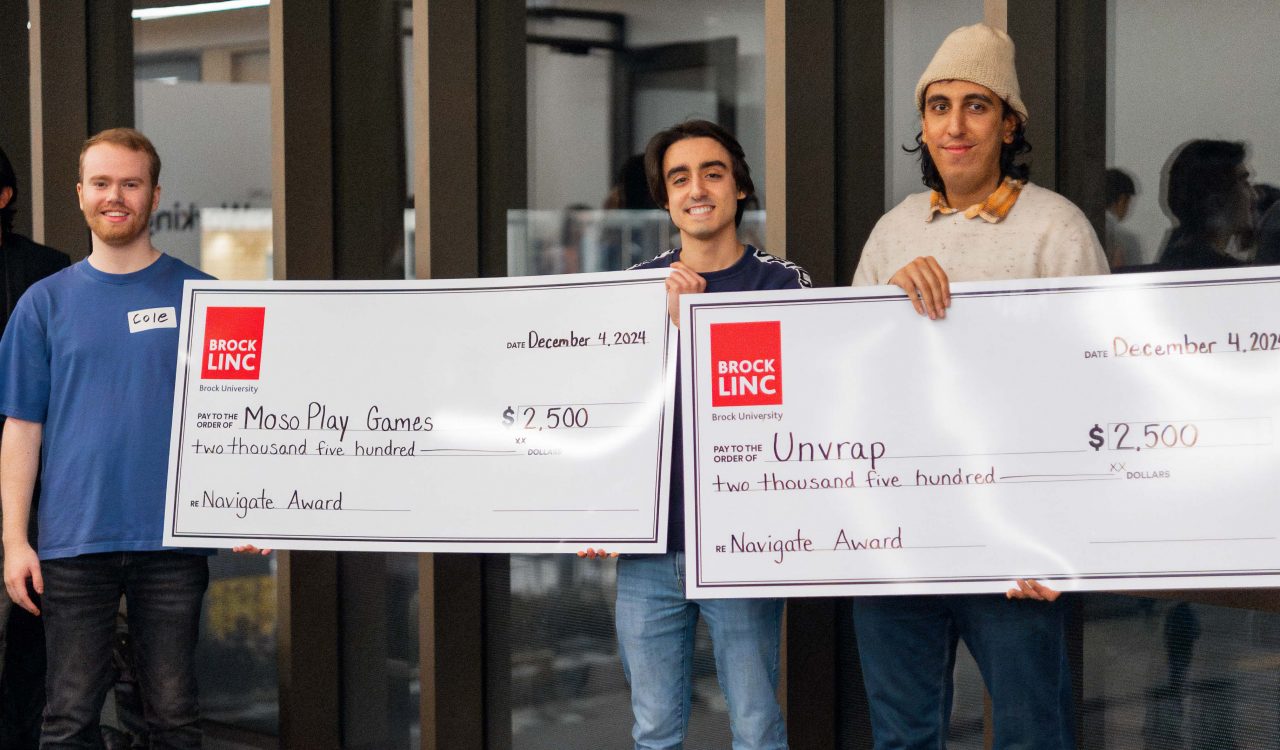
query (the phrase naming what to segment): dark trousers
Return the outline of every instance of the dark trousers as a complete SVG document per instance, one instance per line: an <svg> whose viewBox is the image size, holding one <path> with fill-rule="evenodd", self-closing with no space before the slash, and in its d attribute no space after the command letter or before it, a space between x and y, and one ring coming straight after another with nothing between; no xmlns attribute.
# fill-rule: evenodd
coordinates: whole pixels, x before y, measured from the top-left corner
<svg viewBox="0 0 1280 750"><path fill-rule="evenodd" d="M6 592L0 591L0 750L35 750L38 746L42 718L45 702L46 654L42 619L12 604ZM38 506L36 502L31 509L29 525L29 538L32 545L36 545ZM33 497L39 497L39 483L37 479ZM39 597L31 591L34 601L40 606ZM0 418L0 431L4 425ZM0 549L0 562L4 556Z"/></svg>
<svg viewBox="0 0 1280 750"><path fill-rule="evenodd" d="M999 594L854 597L854 622L877 750L938 750L945 748L953 694L953 670L958 640L963 639L976 661L992 699L995 750L1074 750L1073 698L1065 634L1065 608L1063 602L1009 600Z"/></svg>
<svg viewBox="0 0 1280 750"><path fill-rule="evenodd" d="M152 748L200 748L201 740L194 660L203 596L208 584L207 557L163 551L92 554L41 562L45 585L43 604L48 657L47 702L41 738L42 748L102 748L99 717L105 697L115 678L112 655L117 610L121 594L126 598L133 653Z"/></svg>
<svg viewBox="0 0 1280 750"><path fill-rule="evenodd" d="M38 746L45 696L46 658L43 625L41 619L16 606L9 612L6 651L3 673L0 677L0 750L35 750ZM0 597L8 597L0 591Z"/></svg>

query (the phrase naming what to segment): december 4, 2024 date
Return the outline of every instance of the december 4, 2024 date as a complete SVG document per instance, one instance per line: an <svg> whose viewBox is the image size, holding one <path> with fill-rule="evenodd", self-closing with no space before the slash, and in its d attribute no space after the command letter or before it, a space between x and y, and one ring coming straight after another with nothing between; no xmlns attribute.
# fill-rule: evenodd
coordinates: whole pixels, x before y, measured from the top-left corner
<svg viewBox="0 0 1280 750"><path fill-rule="evenodd" d="M529 350L542 349L576 348L596 346L637 345L648 344L646 330L622 331L578 332L574 330L552 333L530 330L526 339L506 341L506 349L525 349Z"/></svg>
<svg viewBox="0 0 1280 750"><path fill-rule="evenodd" d="M1167 340L1153 340L1136 339L1126 336L1114 336L1110 348L1085 350L1084 355L1085 359L1134 358L1160 358L1210 354L1264 352L1280 352L1280 334L1266 331L1228 332L1225 337L1226 345L1217 339L1200 339L1186 333L1179 338Z"/></svg>

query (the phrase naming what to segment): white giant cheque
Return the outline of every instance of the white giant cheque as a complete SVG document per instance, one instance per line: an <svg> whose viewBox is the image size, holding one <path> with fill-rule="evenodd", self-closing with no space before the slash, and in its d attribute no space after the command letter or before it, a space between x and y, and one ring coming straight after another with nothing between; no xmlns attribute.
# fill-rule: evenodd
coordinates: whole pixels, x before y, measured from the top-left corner
<svg viewBox="0 0 1280 750"><path fill-rule="evenodd" d="M805 596L1005 591L1019 578L1035 578L1061 590L1251 587L1280 585L1280 453L1274 435L1280 412L1280 268L955 284L946 318L935 322L916 314L897 287L689 296L682 301L687 590L692 597Z"/></svg>
<svg viewBox="0 0 1280 750"><path fill-rule="evenodd" d="M175 392L164 543L180 547L226 547L239 543L286 549L410 551L571 552L593 545L624 552L664 550L675 366L675 333L668 320L663 270L528 278L411 282L186 282Z"/></svg>

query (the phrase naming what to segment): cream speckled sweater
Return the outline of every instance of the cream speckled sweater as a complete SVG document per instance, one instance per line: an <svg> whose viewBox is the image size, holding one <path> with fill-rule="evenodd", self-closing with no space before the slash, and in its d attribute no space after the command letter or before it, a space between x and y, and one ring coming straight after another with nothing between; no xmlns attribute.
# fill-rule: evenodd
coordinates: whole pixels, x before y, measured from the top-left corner
<svg viewBox="0 0 1280 750"><path fill-rule="evenodd" d="M948 215L938 214L929 222L931 192L912 194L882 217L866 242L852 282L854 286L886 284L896 271L918 256L934 256L952 282L1108 274L1106 256L1090 223L1073 203L1051 191L1027 182L1006 219L993 225L980 218L966 219L962 211Z"/></svg>

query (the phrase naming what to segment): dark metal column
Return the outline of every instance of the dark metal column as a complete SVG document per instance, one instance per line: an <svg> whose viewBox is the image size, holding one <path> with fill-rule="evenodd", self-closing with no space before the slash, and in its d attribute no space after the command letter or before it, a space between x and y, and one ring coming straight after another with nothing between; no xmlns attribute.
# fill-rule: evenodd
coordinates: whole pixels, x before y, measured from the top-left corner
<svg viewBox="0 0 1280 750"><path fill-rule="evenodd" d="M475 0L441 3L413 0L415 77L414 112L415 140L416 269L422 278L465 278L478 276L478 169L477 4Z"/></svg>
<svg viewBox="0 0 1280 750"><path fill-rule="evenodd" d="M280 748L322 750L341 747L339 672L339 607L337 554L332 552L282 551L277 553L277 638L280 724Z"/></svg>
<svg viewBox="0 0 1280 750"><path fill-rule="evenodd" d="M132 2L128 0L85 0L87 27L87 81L88 131L94 133L113 127L133 127L135 122Z"/></svg>
<svg viewBox="0 0 1280 750"><path fill-rule="evenodd" d="M475 277L479 271L477 194L478 190L477 99L477 10L475 2L435 3L413 0L415 179L415 267L420 278ZM419 610L421 747L425 750L481 750L484 746L484 718L483 570L479 555L425 554L419 559Z"/></svg>
<svg viewBox="0 0 1280 750"><path fill-rule="evenodd" d="M1058 133L1057 190L1083 210L1100 236L1105 236L1105 202L1107 63L1105 55L1098 52L1106 47L1107 0L1075 0L1059 3L1057 18L1057 113Z"/></svg>
<svg viewBox="0 0 1280 750"><path fill-rule="evenodd" d="M479 231L479 276L507 276L507 211L527 207L527 115L526 28L524 0L483 0L480 4L478 50L478 97Z"/></svg>
<svg viewBox="0 0 1280 750"><path fill-rule="evenodd" d="M329 43L331 19L329 4L312 0L278 0L269 6L272 138L273 253L276 279L334 279L333 166L332 55Z"/></svg>
<svg viewBox="0 0 1280 750"><path fill-rule="evenodd" d="M527 87L526 4L524 0L480 0L477 15L477 98L478 225L477 270L481 277L507 276L507 211L527 208ZM511 677L512 672L510 618L495 616L493 610L510 611L510 555L485 555L482 559L483 614L482 654L485 742L486 750L504 750L512 746Z"/></svg>
<svg viewBox="0 0 1280 750"><path fill-rule="evenodd" d="M88 231L75 199L75 186L78 180L78 152L89 133L87 95L86 11L84 3L53 0L30 0L31 181L26 190L31 206L33 239L70 253L73 260L88 254Z"/></svg>
<svg viewBox="0 0 1280 750"><path fill-rule="evenodd" d="M770 1L766 3L766 38L772 40L767 51L768 110L781 107L785 122L767 129L769 226L783 222L787 258L807 268L817 286L848 285L867 236L884 211L884 55L885 13L883 3L844 3L832 0ZM804 599L788 601L785 640L785 692L790 744L798 750L870 746L870 730L865 718L865 699L851 623L849 599ZM776 37L782 31L781 51Z"/></svg>
<svg viewBox="0 0 1280 750"><path fill-rule="evenodd" d="M526 206L525 6L521 0L469 0L445 3L413 1L416 269L421 278L460 278L506 275L506 212ZM511 741L509 694L510 669L509 638L502 619L488 615L489 607L504 607L509 593L509 558L505 555L438 554L421 556L419 566L422 748L509 748Z"/></svg>
<svg viewBox="0 0 1280 750"><path fill-rule="evenodd" d="M401 6L397 0L335 0L331 3L332 95L333 243L334 277L342 279L403 279L404 247L403 214L406 199ZM344 748L402 747L408 742L407 716L416 706L408 694L408 679L390 653L391 635L387 609L392 587L389 553L339 553L342 735Z"/></svg>
<svg viewBox="0 0 1280 750"><path fill-rule="evenodd" d="M1022 98L1028 109L1027 138L1033 149L1026 159L1031 166L1031 178L1036 184L1057 191L1058 136L1057 55L1057 0L1021 0L1009 5L1007 12L1008 32L1016 45L1016 64Z"/></svg>
<svg viewBox="0 0 1280 750"><path fill-rule="evenodd" d="M24 199L20 204L19 221L30 227L33 238L69 253L74 260L89 253L88 233L75 199L79 151L86 137L102 129L133 124L132 4L126 0L29 0L30 33L25 28L28 17L19 3L6 0L0 8L6 37L25 49L4 49L0 63L5 80L30 72L27 83L4 89L6 97L0 122L15 139L28 135L29 152L25 144L5 143L22 182ZM15 121L22 115L28 119L25 128Z"/></svg>
<svg viewBox="0 0 1280 750"><path fill-rule="evenodd" d="M836 2L835 111L836 236L834 285L850 284L865 241L884 211L886 170L885 163L885 55L886 19L884 3L844 3Z"/></svg>
<svg viewBox="0 0 1280 750"><path fill-rule="evenodd" d="M804 0L785 3L785 188L785 250L787 258L801 265L811 274L815 287L835 284L836 202L835 65L837 45L835 34L836 3L831 0ZM765 196L771 206L776 205L774 194ZM770 163L769 174L778 166ZM767 132L765 137L773 138L775 133Z"/></svg>
<svg viewBox="0 0 1280 750"><path fill-rule="evenodd" d="M401 4L396 0L338 0L332 3L333 188L335 279L380 279L403 278L404 241L403 220L406 192L402 74Z"/></svg>
<svg viewBox="0 0 1280 750"><path fill-rule="evenodd" d="M884 91L885 11L882 4L806 0L802 2L769 1L766 6L768 124L767 128L769 236L777 243L776 224L783 227L782 235L786 256L808 269L816 286L848 285L866 238L884 211Z"/></svg>
<svg viewBox="0 0 1280 750"><path fill-rule="evenodd" d="M269 10L272 133L272 172L274 277L278 279L328 279L334 276L333 238L332 95L329 4L303 0L275 0ZM336 552L293 551L278 553L278 647L280 742L282 748L341 748L339 577Z"/></svg>
<svg viewBox="0 0 1280 750"><path fill-rule="evenodd" d="M481 750L485 748L484 632L482 559L480 555L454 554L426 554L420 556L419 573L420 684L421 688L421 749L426 750Z"/></svg>
<svg viewBox="0 0 1280 750"><path fill-rule="evenodd" d="M28 18L28 0L0 0L0 98L0 145L12 163L19 184L20 194L15 205L14 231L24 235L31 234L31 150L29 43L27 26Z"/></svg>

